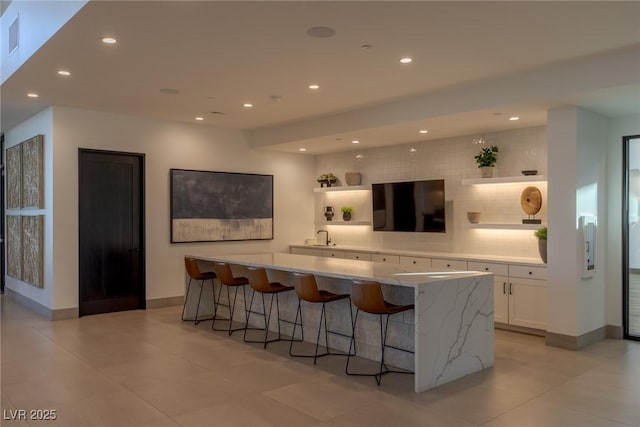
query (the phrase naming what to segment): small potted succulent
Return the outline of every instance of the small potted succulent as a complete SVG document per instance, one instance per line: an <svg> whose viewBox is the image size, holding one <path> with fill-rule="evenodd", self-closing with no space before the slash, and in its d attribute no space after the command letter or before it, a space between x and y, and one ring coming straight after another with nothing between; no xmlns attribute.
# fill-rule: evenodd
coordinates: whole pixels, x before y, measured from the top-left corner
<svg viewBox="0 0 640 427"><path fill-rule="evenodd" d="M488 178L492 177L493 173L493 168L497 160L497 154L499 151L498 146L493 145L489 147L483 147L478 155L474 157L478 165L482 172L482 178Z"/></svg>
<svg viewBox="0 0 640 427"><path fill-rule="evenodd" d="M540 256L542 260L546 265L547 261L547 227L542 227L534 232L535 237L537 237L538 241L538 247Z"/></svg>
<svg viewBox="0 0 640 427"><path fill-rule="evenodd" d="M349 206L343 206L341 209L344 222L345 221L350 221L352 218L352 214L353 208Z"/></svg>

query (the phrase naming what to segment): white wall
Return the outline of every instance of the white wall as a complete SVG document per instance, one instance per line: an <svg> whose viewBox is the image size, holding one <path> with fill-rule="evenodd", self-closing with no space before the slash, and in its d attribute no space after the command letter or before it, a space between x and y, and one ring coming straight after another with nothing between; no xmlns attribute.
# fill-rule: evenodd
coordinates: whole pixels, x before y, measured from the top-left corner
<svg viewBox="0 0 640 427"><path fill-rule="evenodd" d="M605 326L606 322L606 302L605 281L608 255L606 250L607 232L607 146L609 127L609 119L589 111L575 107L565 107L550 111L548 117L549 153L548 157L549 177L549 250L548 270L549 277L548 292L548 331L569 336L578 336ZM599 225L596 238L596 268L594 277L582 278L582 250L581 235L576 224L580 215L597 215Z"/></svg>
<svg viewBox="0 0 640 427"><path fill-rule="evenodd" d="M607 173L608 190L607 195L608 214L607 229L607 243L606 250L608 255L607 262L606 278L607 324L621 326L622 322L622 220L622 136L640 135L640 114L612 119L608 134Z"/></svg>
<svg viewBox="0 0 640 427"><path fill-rule="evenodd" d="M52 208L53 204L52 191L53 155L53 113L52 108L47 108L24 122L5 133L5 150L37 135L43 135L44 173L45 196L44 203L44 209L17 209L7 210L7 215L34 214L45 215L43 242L44 246L44 269L43 288L39 288L10 276L6 276L6 287L46 307L51 307L53 299L53 273L54 269L53 262L53 223ZM6 158L6 152L1 154Z"/></svg>
<svg viewBox="0 0 640 427"><path fill-rule="evenodd" d="M607 259L608 255L606 251L599 251L598 243L602 246L606 242L608 214L607 209L607 178L606 174L608 136L610 120L603 116L581 108L578 111L578 125L577 182L578 186L576 218L585 215L596 216L599 224L596 235L596 267L594 277L582 278L583 261L580 234L577 239L579 252L577 269L578 285L578 327L577 336L602 327L606 325L606 288L605 283Z"/></svg>
<svg viewBox="0 0 640 427"><path fill-rule="evenodd" d="M184 254L233 253L271 251L288 251L288 244L312 232L312 225L306 219L312 214L314 173L314 158L307 156L269 152L250 149L244 132L193 125L136 118L131 116L103 113L59 107L55 107L38 121L34 118L7 133L7 142L19 141L43 132L50 148L53 134L53 150L46 151L49 168L53 163L53 172L47 171L47 215L54 223L47 223L46 243L54 248L46 254L53 267L47 270L44 295L35 299L32 294L35 288L25 291L21 288L16 290L52 309L78 307L78 148L84 148L141 153L145 153L146 267L146 299L152 299L184 295L184 269L183 258ZM169 168L179 168L274 174L274 239L269 241L227 242L182 244L170 244L169 227ZM16 284L7 283L12 289ZM48 124L49 129L41 129Z"/></svg>
<svg viewBox="0 0 640 427"><path fill-rule="evenodd" d="M490 230L469 228L466 216L466 211L482 211L482 223L520 223L526 216L520 207L520 194L525 187L533 185L539 188L543 194L543 208L537 216L545 225L547 216L546 195L547 183L513 184L482 186L461 185L464 178L480 178L480 172L474 159L482 145L473 144L473 139L481 135L472 135L437 140L423 141L412 144L375 148L318 156L316 175L331 172L344 181L344 173L350 171L361 172L364 186L374 182L396 181L418 179L445 179L447 234L432 233L373 232L370 225L356 226L332 226L322 218L323 204L332 204L340 216L340 207L344 205L354 205L354 220L371 220L371 200L365 196L342 192L316 196L316 209L315 213L316 228L329 228L333 241L339 244L362 246L430 251L527 257L540 260L537 247L537 241L532 230ZM539 174L545 175L547 170L546 158L547 146L546 127L533 127L493 133L482 135L487 141L485 145L496 144L500 150L494 176L521 176L521 170L537 169Z"/></svg>

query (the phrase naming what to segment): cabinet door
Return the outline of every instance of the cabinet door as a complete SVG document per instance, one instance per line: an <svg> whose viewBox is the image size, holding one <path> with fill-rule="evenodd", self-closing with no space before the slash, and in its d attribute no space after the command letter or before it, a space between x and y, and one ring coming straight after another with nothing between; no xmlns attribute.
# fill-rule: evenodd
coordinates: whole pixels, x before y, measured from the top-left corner
<svg viewBox="0 0 640 427"><path fill-rule="evenodd" d="M508 268L508 264L503 264L486 262L482 262L468 261L468 269L472 271L491 272L496 275L507 276L509 275Z"/></svg>
<svg viewBox="0 0 640 427"><path fill-rule="evenodd" d="M322 249L311 248L291 247L290 249L290 253L293 254L309 255L316 256L322 256Z"/></svg>
<svg viewBox="0 0 640 427"><path fill-rule="evenodd" d="M370 253L362 252L353 252L347 251L345 254L345 258L349 259L370 261L371 259L371 255Z"/></svg>
<svg viewBox="0 0 640 427"><path fill-rule="evenodd" d="M545 330L547 323L547 282L542 280L536 280L516 278L510 277L509 290L509 323L513 325Z"/></svg>
<svg viewBox="0 0 640 427"><path fill-rule="evenodd" d="M400 256L399 259L399 264L402 265L412 266L431 267L431 258L417 257Z"/></svg>
<svg viewBox="0 0 640 427"><path fill-rule="evenodd" d="M327 257L341 258L345 258L346 257L346 253L345 251L337 250L322 250L322 256Z"/></svg>
<svg viewBox="0 0 640 427"><path fill-rule="evenodd" d="M437 269L444 270L454 270L463 271L467 270L467 261L462 260L442 259L432 259L432 267Z"/></svg>
<svg viewBox="0 0 640 427"><path fill-rule="evenodd" d="M547 280L547 268L543 267L520 265L509 265L509 276L530 279Z"/></svg>
<svg viewBox="0 0 640 427"><path fill-rule="evenodd" d="M494 322L508 324L509 320L508 316L509 312L508 277L506 276L494 276Z"/></svg>
<svg viewBox="0 0 640 427"><path fill-rule="evenodd" d="M371 260L375 262L381 262L386 263L399 264L399 256L397 255L381 254L372 254L372 256Z"/></svg>

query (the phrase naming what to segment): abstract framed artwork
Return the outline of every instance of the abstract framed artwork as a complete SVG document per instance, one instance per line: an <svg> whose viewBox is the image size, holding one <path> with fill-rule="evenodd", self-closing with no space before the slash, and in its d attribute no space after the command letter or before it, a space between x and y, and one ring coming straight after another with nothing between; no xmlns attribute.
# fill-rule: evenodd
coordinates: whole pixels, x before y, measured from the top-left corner
<svg viewBox="0 0 640 427"><path fill-rule="evenodd" d="M43 136L39 135L22 143L22 201L21 208L43 208L44 193L43 190Z"/></svg>
<svg viewBox="0 0 640 427"><path fill-rule="evenodd" d="M18 279L22 280L22 217L18 215L6 215L7 231L6 230L7 243L7 274Z"/></svg>
<svg viewBox="0 0 640 427"><path fill-rule="evenodd" d="M6 149L6 169L7 209L20 209L22 205L22 146L20 144Z"/></svg>
<svg viewBox="0 0 640 427"><path fill-rule="evenodd" d="M43 287L43 235L44 215L37 215L35 216L22 216L22 280L37 287Z"/></svg>
<svg viewBox="0 0 640 427"><path fill-rule="evenodd" d="M171 243L251 240L264 240L273 239L273 175L170 169L170 187Z"/></svg>

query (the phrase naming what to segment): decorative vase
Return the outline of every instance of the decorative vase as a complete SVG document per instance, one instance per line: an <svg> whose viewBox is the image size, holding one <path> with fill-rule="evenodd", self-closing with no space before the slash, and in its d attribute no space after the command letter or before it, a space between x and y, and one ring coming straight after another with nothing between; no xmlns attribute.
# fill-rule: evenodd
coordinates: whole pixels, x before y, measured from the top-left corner
<svg viewBox="0 0 640 427"><path fill-rule="evenodd" d="M547 240L545 239L539 239L538 242L538 246L539 254L542 260L546 265L547 261Z"/></svg>
<svg viewBox="0 0 640 427"><path fill-rule="evenodd" d="M360 185L361 183L361 174L358 172L346 172L345 175L345 180L347 185L349 186L353 186Z"/></svg>
<svg viewBox="0 0 640 427"><path fill-rule="evenodd" d="M325 209L324 215L327 221L332 221L333 218L335 214L332 206L326 206Z"/></svg>
<svg viewBox="0 0 640 427"><path fill-rule="evenodd" d="M493 171L494 167L492 166L482 166L481 168L480 166L481 172L481 177L484 178L491 178L493 175Z"/></svg>
<svg viewBox="0 0 640 427"><path fill-rule="evenodd" d="M350 221L352 218L352 214L349 212L343 212L343 220L346 221Z"/></svg>

